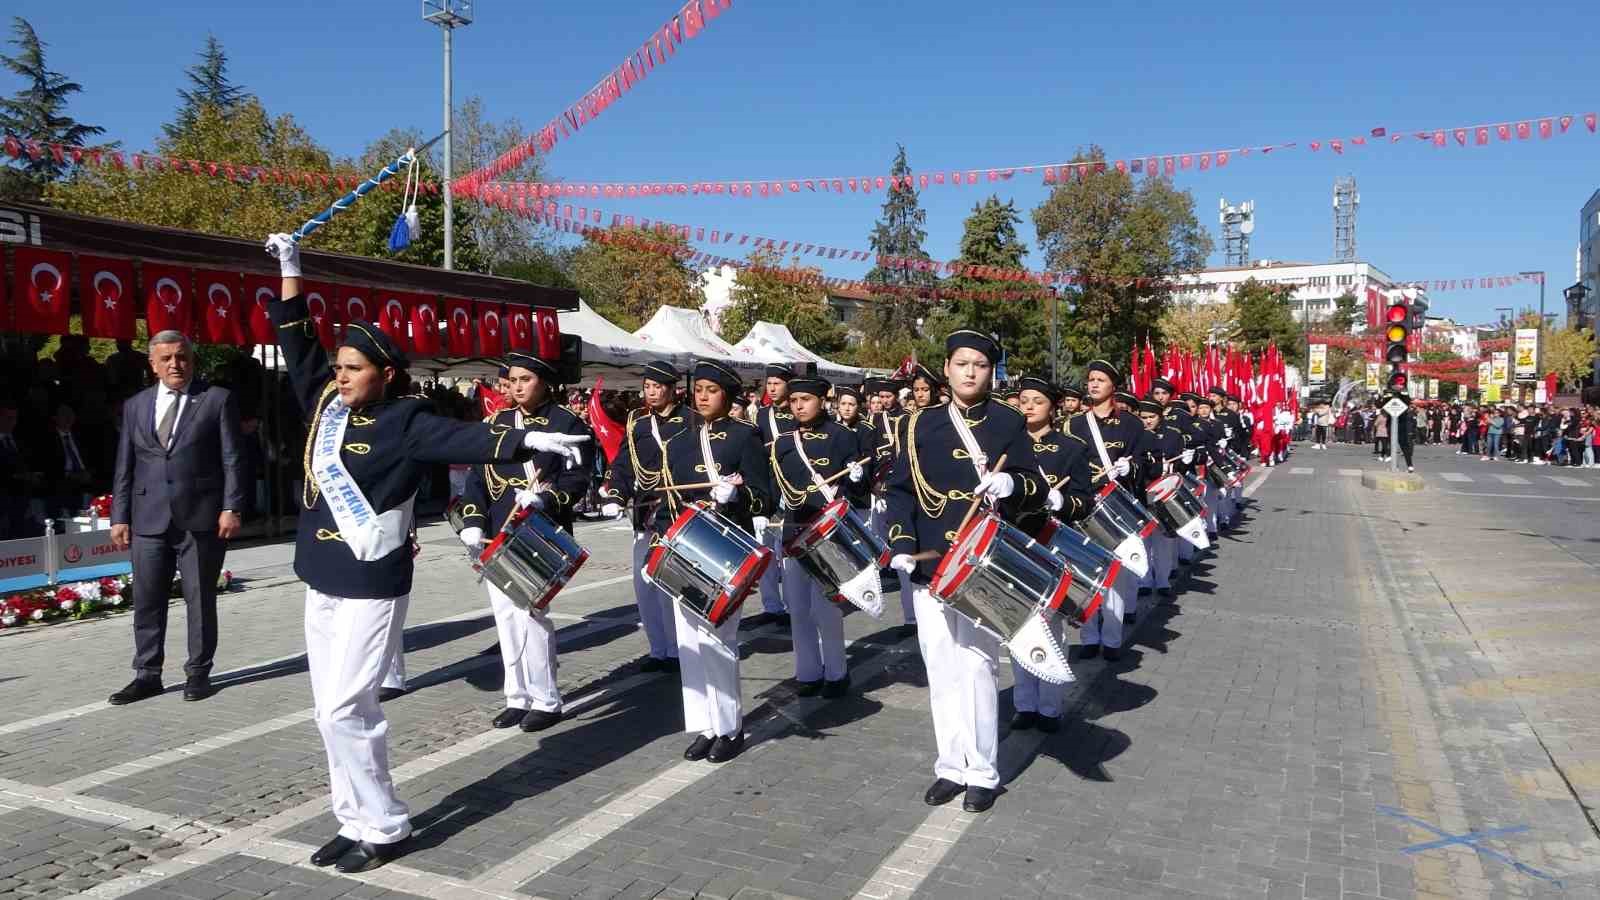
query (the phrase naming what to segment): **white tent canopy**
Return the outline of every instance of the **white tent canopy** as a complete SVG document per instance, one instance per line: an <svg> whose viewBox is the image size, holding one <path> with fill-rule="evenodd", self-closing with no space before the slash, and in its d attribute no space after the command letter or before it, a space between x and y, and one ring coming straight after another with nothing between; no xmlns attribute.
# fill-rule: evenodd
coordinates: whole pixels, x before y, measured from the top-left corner
<svg viewBox="0 0 1600 900"><path fill-rule="evenodd" d="M609 383L625 377L627 384L615 383L616 388L635 387L633 380L642 374L643 367L652 361L664 359L681 369L688 364L688 354L649 343L617 326L597 313L581 299L578 310L559 312L559 323L562 334L576 334L582 341L583 365L583 386L592 385L596 376L605 376Z"/></svg>
<svg viewBox="0 0 1600 900"><path fill-rule="evenodd" d="M633 334L645 344L649 352L677 352L696 358L715 359L730 363L743 376L757 381L764 373L766 363L780 360L775 354L762 353L750 348L737 349L719 338L711 329L698 310L664 306L659 308L651 320Z"/></svg>
<svg viewBox="0 0 1600 900"><path fill-rule="evenodd" d="M861 381L863 370L834 363L827 360L800 344L785 325L758 321L751 329L735 346L735 350L745 349L774 356L785 362L806 362L815 363L820 374L829 379L844 382Z"/></svg>

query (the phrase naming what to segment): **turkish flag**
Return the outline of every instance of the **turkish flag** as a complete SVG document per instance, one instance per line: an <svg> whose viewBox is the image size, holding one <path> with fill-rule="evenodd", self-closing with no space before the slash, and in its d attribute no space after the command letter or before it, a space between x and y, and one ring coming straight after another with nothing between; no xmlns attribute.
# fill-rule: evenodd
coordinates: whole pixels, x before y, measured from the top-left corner
<svg viewBox="0 0 1600 900"><path fill-rule="evenodd" d="M377 309L371 293L364 288L344 285L336 285L338 318L341 337L344 329L351 322L373 322Z"/></svg>
<svg viewBox="0 0 1600 900"><path fill-rule="evenodd" d="M588 408L589 414L589 422L602 449L607 464L615 460L625 436L624 424L612 419L601 404L603 385L603 377L598 377L590 395Z"/></svg>
<svg viewBox="0 0 1600 900"><path fill-rule="evenodd" d="M157 265L145 263L142 267L148 333L152 336L164 330L174 330L187 334L191 333L194 320L191 296L191 271L185 268Z"/></svg>
<svg viewBox="0 0 1600 900"><path fill-rule="evenodd" d="M444 316L448 329L448 339L447 344L448 354L453 357L464 357L471 356L473 351L472 305L470 301L456 298L444 298Z"/></svg>
<svg viewBox="0 0 1600 900"><path fill-rule="evenodd" d="M70 286L71 258L69 253L20 247L14 252L13 261L16 283L12 292L16 298L16 331L61 335L67 334L70 314Z"/></svg>
<svg viewBox="0 0 1600 900"><path fill-rule="evenodd" d="M1529 122L1521 122L1516 125L1517 138L1525 140L1531 136L1531 127Z"/></svg>
<svg viewBox="0 0 1600 900"><path fill-rule="evenodd" d="M84 334L88 336L132 340L135 336L137 310L135 304L135 280L131 261L110 259L83 255L79 257L80 289L80 305L83 316Z"/></svg>
<svg viewBox="0 0 1600 900"><path fill-rule="evenodd" d="M302 292L308 311L316 327L319 340L325 349L331 350L335 348L344 320L344 298L338 296L338 288L332 284L317 282L302 282Z"/></svg>
<svg viewBox="0 0 1600 900"><path fill-rule="evenodd" d="M548 360L559 360L561 356L561 335L558 316L556 310L549 308L534 308L536 327L536 353L540 358Z"/></svg>
<svg viewBox="0 0 1600 900"><path fill-rule="evenodd" d="M497 357L504 353L505 345L505 329L503 325L503 312L500 304L476 300L474 304L478 326L480 354L484 356Z"/></svg>
<svg viewBox="0 0 1600 900"><path fill-rule="evenodd" d="M506 326L509 338L509 345L511 350L534 351L534 338L531 308L523 306L511 306L506 309Z"/></svg>
<svg viewBox="0 0 1600 900"><path fill-rule="evenodd" d="M378 293L381 312L377 323L380 329L390 337L403 352L409 352L412 346L409 334L409 324L411 307L414 299L409 293L385 290Z"/></svg>
<svg viewBox="0 0 1600 900"><path fill-rule="evenodd" d="M276 299L280 282L277 276L245 275L241 298L246 310L240 314L247 340L255 344L276 345L276 330L270 319L267 306Z"/></svg>
<svg viewBox="0 0 1600 900"><path fill-rule="evenodd" d="M413 296L410 317L410 328L414 352L420 355L437 356L441 351L441 340L438 314L436 308L436 298L429 296Z"/></svg>
<svg viewBox="0 0 1600 900"><path fill-rule="evenodd" d="M198 296L203 298L203 314L201 318L200 339L206 343L243 345L249 342L243 319L249 307L242 301L242 279L238 273L205 270L195 272Z"/></svg>

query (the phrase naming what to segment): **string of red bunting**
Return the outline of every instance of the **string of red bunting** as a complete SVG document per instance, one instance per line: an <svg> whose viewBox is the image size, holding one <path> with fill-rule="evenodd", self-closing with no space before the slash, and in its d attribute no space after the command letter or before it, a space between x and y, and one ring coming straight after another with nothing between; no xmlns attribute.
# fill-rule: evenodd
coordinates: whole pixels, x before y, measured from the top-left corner
<svg viewBox="0 0 1600 900"><path fill-rule="evenodd" d="M601 198L671 196L769 198L804 192L825 194L868 193L890 189L973 186L1008 180L1019 174L1040 176L1046 185L1080 179L1109 170L1151 176L1226 167L1230 161L1301 148L1343 154L1346 150L1384 143L1397 144L1409 137L1437 147L1483 145L1564 134L1579 120L1591 134L1597 131L1597 113L1591 112L1478 125L1403 131L1376 126L1365 136L1258 145L1201 151L1147 154L1108 161L1062 162L915 172L904 176L882 175L839 175L752 179L713 179L666 182L518 182L505 185L519 185L536 198ZM494 186L478 178L475 183L459 182L457 189L466 194Z"/></svg>

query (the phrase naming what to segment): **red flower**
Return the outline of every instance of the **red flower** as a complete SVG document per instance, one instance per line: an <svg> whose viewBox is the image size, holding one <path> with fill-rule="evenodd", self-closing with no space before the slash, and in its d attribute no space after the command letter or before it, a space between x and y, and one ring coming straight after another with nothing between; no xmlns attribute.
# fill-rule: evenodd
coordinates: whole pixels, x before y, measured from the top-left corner
<svg viewBox="0 0 1600 900"><path fill-rule="evenodd" d="M63 586L56 591L55 598L58 602L66 601L77 602L80 598L77 592L71 586Z"/></svg>
<svg viewBox="0 0 1600 900"><path fill-rule="evenodd" d="M120 594L122 590L121 585L116 578L107 577L100 579L100 587L102 596L110 596Z"/></svg>

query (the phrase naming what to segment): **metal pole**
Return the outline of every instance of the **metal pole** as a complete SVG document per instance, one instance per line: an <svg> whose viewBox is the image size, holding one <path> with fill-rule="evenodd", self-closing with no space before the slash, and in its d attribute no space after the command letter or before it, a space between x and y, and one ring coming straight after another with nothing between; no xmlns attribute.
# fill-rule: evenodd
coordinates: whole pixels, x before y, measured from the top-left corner
<svg viewBox="0 0 1600 900"><path fill-rule="evenodd" d="M1391 471L1397 474L1400 467L1400 455L1399 440L1401 415L1391 415L1390 435L1391 443L1389 448L1390 454Z"/></svg>
<svg viewBox="0 0 1600 900"><path fill-rule="evenodd" d="M1059 304L1059 297L1060 289L1056 288L1051 291L1052 300L1050 322L1051 362L1051 382L1059 385L1058 372L1059 348L1057 326L1057 312Z"/></svg>
<svg viewBox="0 0 1600 900"><path fill-rule="evenodd" d="M443 229L443 269L453 270L453 200L452 181L453 177L452 160L453 140L452 121L453 104L452 87L452 28L447 22L443 27L443 128L444 132L442 185L444 222Z"/></svg>
<svg viewBox="0 0 1600 900"><path fill-rule="evenodd" d="M1541 272L1539 285L1540 291L1539 321L1537 326L1535 376L1536 381L1543 377L1543 371L1542 360L1545 342L1543 332L1545 325L1545 273ZM1553 398L1547 397L1547 401Z"/></svg>

